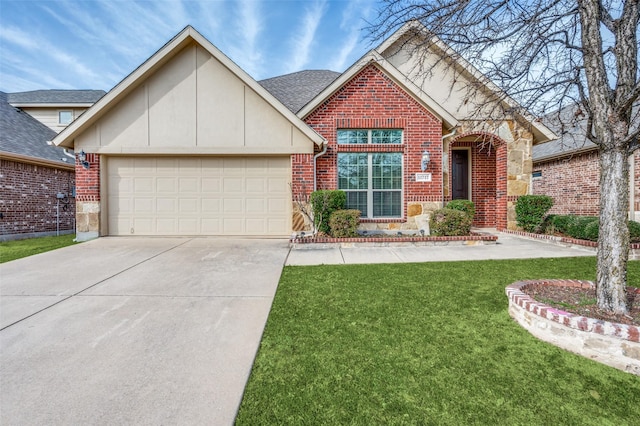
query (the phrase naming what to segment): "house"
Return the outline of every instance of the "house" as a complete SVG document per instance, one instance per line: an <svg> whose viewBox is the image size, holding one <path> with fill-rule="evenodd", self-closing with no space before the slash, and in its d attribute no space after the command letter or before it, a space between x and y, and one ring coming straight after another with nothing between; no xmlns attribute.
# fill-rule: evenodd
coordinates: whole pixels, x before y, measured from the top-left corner
<svg viewBox="0 0 640 426"><path fill-rule="evenodd" d="M518 196L531 193L532 147L556 137L545 125L526 114L486 78L418 24L409 23L342 73L327 71L306 71L257 82L189 25L53 139L56 145L72 149L83 155L83 161L76 161L77 195L77 237L82 240L103 235L220 235L287 236L305 226L299 207L314 189L341 188L347 192L348 206L363 211L362 227L369 229L396 230L421 228L429 212L456 198L470 198L476 205L476 226L504 228L515 227L514 204ZM428 37L434 73L416 74L416 62L421 60L410 47L416 36ZM484 108L503 111L503 115L489 119L476 115ZM469 86L478 89L468 96ZM443 57L452 65L444 67Z"/></svg>
<svg viewBox="0 0 640 426"><path fill-rule="evenodd" d="M75 228L75 204L73 196L73 189L75 185L75 171L73 155L67 156L63 149L46 144L56 136L55 132L28 114L8 103L9 94L0 91L0 241L73 232Z"/></svg>
<svg viewBox="0 0 640 426"><path fill-rule="evenodd" d="M8 93L7 98L9 104L27 113L53 130L58 133L79 116L105 94L103 90L37 90L33 91Z"/></svg>
<svg viewBox="0 0 640 426"><path fill-rule="evenodd" d="M533 172L533 194L550 195L554 200L554 204L549 213L553 214L599 216L600 176L599 154L596 145L586 138L586 118L577 105L572 105L546 117L545 122L559 135L558 139L534 147L533 152L534 167ZM630 218L640 222L640 150L629 157L629 196Z"/></svg>

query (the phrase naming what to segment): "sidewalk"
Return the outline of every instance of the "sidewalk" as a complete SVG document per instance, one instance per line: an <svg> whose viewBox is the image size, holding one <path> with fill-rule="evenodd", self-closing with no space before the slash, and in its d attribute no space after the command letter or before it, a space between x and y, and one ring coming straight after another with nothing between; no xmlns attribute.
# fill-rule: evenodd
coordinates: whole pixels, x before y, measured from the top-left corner
<svg viewBox="0 0 640 426"><path fill-rule="evenodd" d="M501 259L542 258L588 256L595 256L595 251L587 248L571 247L566 247L550 242L533 240L504 233L495 232L498 237L497 244L463 246L459 245L418 247L414 246L398 247L364 247L340 248L342 247L291 249L285 265L353 264L390 263L447 261Z"/></svg>

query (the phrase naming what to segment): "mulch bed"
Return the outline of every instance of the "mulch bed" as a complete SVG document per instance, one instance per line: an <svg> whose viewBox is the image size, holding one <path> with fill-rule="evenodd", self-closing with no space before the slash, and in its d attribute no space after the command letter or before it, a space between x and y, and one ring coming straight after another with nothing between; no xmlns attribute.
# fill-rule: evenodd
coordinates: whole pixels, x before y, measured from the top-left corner
<svg viewBox="0 0 640 426"><path fill-rule="evenodd" d="M597 319L623 324L640 326L640 294L636 293L635 288L627 287L627 298L629 311L629 315L615 315L598 308L596 304L596 293L595 289L587 289L572 287L538 284L532 284L523 288L522 291L537 301L554 307L564 311L587 317Z"/></svg>

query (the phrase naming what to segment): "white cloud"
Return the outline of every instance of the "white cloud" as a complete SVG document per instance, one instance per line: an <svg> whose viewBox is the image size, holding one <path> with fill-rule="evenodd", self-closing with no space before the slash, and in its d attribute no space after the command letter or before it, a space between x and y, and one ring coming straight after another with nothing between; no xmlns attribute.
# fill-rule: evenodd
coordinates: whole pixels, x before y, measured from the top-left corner
<svg viewBox="0 0 640 426"><path fill-rule="evenodd" d="M299 35L293 39L293 56L291 61L290 70L295 71L302 69L309 59L309 55L312 47L319 24L326 10L326 0L316 1L309 7L305 10L305 14L302 20Z"/></svg>
<svg viewBox="0 0 640 426"><path fill-rule="evenodd" d="M238 35L238 39L241 40L240 45L236 44L230 48L230 52L234 60L238 62L238 65L253 77L256 78L260 73L263 62L263 55L258 43L260 35L264 27L260 6L260 2L253 0L241 0L238 5L239 7L239 19L236 24L236 31Z"/></svg>

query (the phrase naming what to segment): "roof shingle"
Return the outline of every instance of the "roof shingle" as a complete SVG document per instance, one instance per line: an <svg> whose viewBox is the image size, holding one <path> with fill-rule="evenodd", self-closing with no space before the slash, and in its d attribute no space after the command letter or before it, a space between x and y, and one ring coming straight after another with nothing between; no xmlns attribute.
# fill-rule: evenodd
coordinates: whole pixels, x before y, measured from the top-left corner
<svg viewBox="0 0 640 426"><path fill-rule="evenodd" d="M11 93L7 93L7 102L14 104L75 104L92 104L98 101L106 92L102 90L37 90L33 91Z"/></svg>
<svg viewBox="0 0 640 426"><path fill-rule="evenodd" d="M262 80L258 82L261 85L275 97L291 111L296 114L299 111L309 102L337 78L341 75L341 73L327 70L306 70Z"/></svg>
<svg viewBox="0 0 640 426"><path fill-rule="evenodd" d="M0 91L0 151L26 156L53 161L62 164L73 164L73 160L69 158L64 154L63 149L46 144L56 136L56 132L21 110L10 105L7 101L7 94Z"/></svg>

